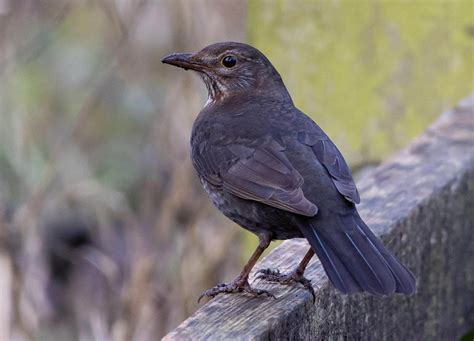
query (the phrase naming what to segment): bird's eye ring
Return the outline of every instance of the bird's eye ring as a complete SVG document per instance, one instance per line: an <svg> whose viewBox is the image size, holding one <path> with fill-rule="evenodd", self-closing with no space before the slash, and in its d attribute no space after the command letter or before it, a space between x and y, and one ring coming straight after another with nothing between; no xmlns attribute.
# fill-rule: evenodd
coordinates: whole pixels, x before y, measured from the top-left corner
<svg viewBox="0 0 474 341"><path fill-rule="evenodd" d="M228 68L231 68L236 65L237 61L237 59L235 57L231 55L226 55L222 60L222 65Z"/></svg>

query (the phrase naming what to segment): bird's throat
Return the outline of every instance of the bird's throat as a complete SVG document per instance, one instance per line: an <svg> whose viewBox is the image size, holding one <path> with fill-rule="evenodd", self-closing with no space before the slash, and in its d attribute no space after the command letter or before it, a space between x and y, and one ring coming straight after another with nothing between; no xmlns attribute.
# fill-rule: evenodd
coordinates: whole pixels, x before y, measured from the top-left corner
<svg viewBox="0 0 474 341"><path fill-rule="evenodd" d="M208 99L206 103L206 106L216 102L222 101L225 96L227 89L224 85L219 83L217 80L210 76L205 73L200 73L200 75L204 82L206 86L208 93Z"/></svg>

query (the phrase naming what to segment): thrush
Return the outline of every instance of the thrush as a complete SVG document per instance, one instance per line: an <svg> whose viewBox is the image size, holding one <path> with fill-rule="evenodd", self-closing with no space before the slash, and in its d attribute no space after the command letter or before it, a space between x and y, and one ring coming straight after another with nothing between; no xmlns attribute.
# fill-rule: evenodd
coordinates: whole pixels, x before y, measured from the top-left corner
<svg viewBox="0 0 474 341"><path fill-rule="evenodd" d="M311 246L293 273L282 274L277 270L267 269L260 271L259 278L281 283L299 282L314 295L313 286L304 276L304 271L315 252L318 257L332 285L344 293L366 292L378 295L386 295L396 293L413 294L416 286L413 274L389 252L359 216L356 206L361 200L348 165L339 150L322 129L308 116L296 108L280 75L265 55L252 46L235 42L223 42L208 46L195 54L175 53L164 58L161 62L197 72L207 87L208 101L195 120L191 137L191 158L203 187L216 207L228 218L257 235L259 244L240 274L230 283L220 284L204 292L200 297L213 297L221 293L245 292L256 296L273 296L270 292L251 287L248 281L250 271L271 241L305 237Z"/></svg>

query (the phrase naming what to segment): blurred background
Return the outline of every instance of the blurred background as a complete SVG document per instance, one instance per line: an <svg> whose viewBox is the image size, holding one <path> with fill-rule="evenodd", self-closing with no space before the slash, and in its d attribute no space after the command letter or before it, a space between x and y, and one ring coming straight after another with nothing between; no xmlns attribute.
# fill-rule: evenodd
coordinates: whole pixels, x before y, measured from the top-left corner
<svg viewBox="0 0 474 341"><path fill-rule="evenodd" d="M338 145L356 173L378 163L424 130L439 114L473 91L474 6L472 0L359 1L297 0L0 0L0 293L0 340L154 340L164 335L197 309L196 299L200 292L220 282L233 279L256 244L256 238L228 221L214 209L201 188L188 158L191 124L208 96L196 75L161 64L162 56L176 51L191 52L218 41L233 40L251 43L265 53L279 70L298 107L314 118Z"/></svg>

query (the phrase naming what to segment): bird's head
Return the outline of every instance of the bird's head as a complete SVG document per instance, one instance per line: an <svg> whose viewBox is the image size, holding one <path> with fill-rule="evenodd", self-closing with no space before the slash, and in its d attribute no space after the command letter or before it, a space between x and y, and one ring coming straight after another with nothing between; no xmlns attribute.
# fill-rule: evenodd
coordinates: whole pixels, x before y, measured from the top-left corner
<svg viewBox="0 0 474 341"><path fill-rule="evenodd" d="M268 59L259 51L255 48L246 44L234 42L224 42L210 45L198 52L194 53L176 53L169 55L162 59L162 62L189 70L197 71L203 80L207 87L210 101L214 102L218 102L230 97L244 93L269 97L275 97L284 100L291 100L279 74Z"/></svg>

